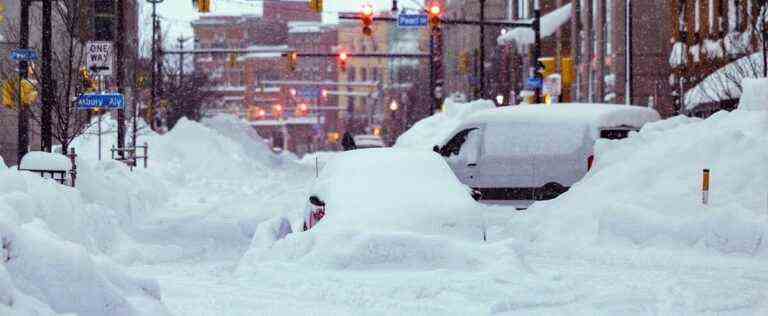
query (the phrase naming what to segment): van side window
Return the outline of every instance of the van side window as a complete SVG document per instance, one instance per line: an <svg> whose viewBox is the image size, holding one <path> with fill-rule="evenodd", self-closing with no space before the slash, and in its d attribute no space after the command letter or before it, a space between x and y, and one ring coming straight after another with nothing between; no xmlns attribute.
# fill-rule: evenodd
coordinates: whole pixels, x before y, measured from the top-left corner
<svg viewBox="0 0 768 316"><path fill-rule="evenodd" d="M472 128L463 130L458 133L449 141L446 144L441 150L443 155L444 156L448 157L452 156L459 155L461 148L467 140L467 136L473 131L477 130L477 128Z"/></svg>
<svg viewBox="0 0 768 316"><path fill-rule="evenodd" d="M625 128L618 128L616 129L604 129L600 131L600 138L605 139L615 140L619 139L623 139L628 137L630 131L634 130L635 129Z"/></svg>

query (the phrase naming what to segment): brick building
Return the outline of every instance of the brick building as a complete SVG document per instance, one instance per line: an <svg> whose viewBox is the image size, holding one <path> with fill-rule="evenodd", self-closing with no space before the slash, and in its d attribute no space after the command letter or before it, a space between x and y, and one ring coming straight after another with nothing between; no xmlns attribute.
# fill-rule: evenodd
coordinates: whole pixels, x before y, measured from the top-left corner
<svg viewBox="0 0 768 316"><path fill-rule="evenodd" d="M262 15L240 15L236 16L204 15L192 23L197 49L246 49L254 51L240 56L219 53L197 54L195 58L195 68L210 74L216 86L209 88L217 92L218 98L217 111L233 114L252 121L252 125L266 138L271 139L274 147L287 145L288 149L299 154L323 146L326 139L324 130L335 130L335 119L325 120L325 112L310 108L309 113L297 113L296 109L304 105L317 107L320 102L325 106L334 100L330 98L305 100L307 88L315 88L290 83L297 81L313 81L336 80L336 71L329 61L315 58L300 58L294 73L288 70L286 57L281 56L291 51L331 52L335 47L337 36L332 27L321 24L321 15L310 10L305 1L263 1ZM279 108L283 111L272 111Z"/></svg>

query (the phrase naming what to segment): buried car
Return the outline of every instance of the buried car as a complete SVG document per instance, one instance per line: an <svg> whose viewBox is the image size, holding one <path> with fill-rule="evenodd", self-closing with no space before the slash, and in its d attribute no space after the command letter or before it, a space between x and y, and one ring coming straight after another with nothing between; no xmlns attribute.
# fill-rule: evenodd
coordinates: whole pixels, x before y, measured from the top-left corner
<svg viewBox="0 0 768 316"><path fill-rule="evenodd" d="M473 199L473 191L458 180L444 160L434 153L415 150L388 148L349 151L336 155L324 168L310 190L310 203L304 215L304 227L314 230L339 229L360 230L369 232L382 231L418 232L423 234L452 236L475 240L482 239L482 213L484 206Z"/></svg>
<svg viewBox="0 0 768 316"><path fill-rule="evenodd" d="M434 151L443 156L462 183L480 191L484 200L545 200L555 198L581 179L590 169L595 160L593 149L597 139L619 139L627 137L630 131L638 130L646 123L660 120L659 114L653 109L635 106L600 104L557 104L553 105L525 105L480 111L470 116L441 144L434 147Z"/></svg>

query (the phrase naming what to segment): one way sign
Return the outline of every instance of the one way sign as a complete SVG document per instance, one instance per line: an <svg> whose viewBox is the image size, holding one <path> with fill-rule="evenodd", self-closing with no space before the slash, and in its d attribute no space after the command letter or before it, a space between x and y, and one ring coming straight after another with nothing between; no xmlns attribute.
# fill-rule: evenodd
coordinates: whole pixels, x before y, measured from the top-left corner
<svg viewBox="0 0 768 316"><path fill-rule="evenodd" d="M90 41L86 43L87 57L87 66L89 70L98 75L112 75L112 71L114 59L112 42L106 41Z"/></svg>

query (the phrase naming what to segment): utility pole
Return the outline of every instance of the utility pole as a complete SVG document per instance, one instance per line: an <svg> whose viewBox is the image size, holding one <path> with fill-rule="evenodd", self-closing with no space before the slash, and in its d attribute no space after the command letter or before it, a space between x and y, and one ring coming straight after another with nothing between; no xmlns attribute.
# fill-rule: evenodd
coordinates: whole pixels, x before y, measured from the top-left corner
<svg viewBox="0 0 768 316"><path fill-rule="evenodd" d="M541 52L541 31L540 33L541 25L540 21L541 19L541 13L539 0L534 0L534 18L533 22L534 38L535 43L533 49L532 59L532 64L534 68L534 76L539 76L539 60ZM541 103L541 86L537 86L534 90L534 104Z"/></svg>
<svg viewBox="0 0 768 316"><path fill-rule="evenodd" d="M190 38L186 38L182 36L181 36L177 39L178 45L178 47L181 52L179 55L179 87L181 88L183 83L184 69L184 42L185 42Z"/></svg>
<svg viewBox="0 0 768 316"><path fill-rule="evenodd" d="M626 46L625 51L626 63L625 68L626 75L625 84L625 105L632 105L633 81L633 70L632 66L633 60L633 26L632 19L633 15L632 8L632 4L631 0L626 0L626 26L625 24L626 32Z"/></svg>
<svg viewBox="0 0 768 316"><path fill-rule="evenodd" d="M165 0L145 0L152 5L152 37L151 68L152 68L151 75L151 96L149 113L152 114L149 118L150 122L149 121L150 126L154 127L155 121L153 116L157 103L157 81L158 77L157 70L158 38L158 33L159 23L157 18L156 5L163 2Z"/></svg>
<svg viewBox="0 0 768 316"><path fill-rule="evenodd" d="M124 32L124 0L116 0L117 7L115 12L116 26L116 40L114 41L114 45L116 52L116 78L118 90L118 93L123 94L125 89L124 88L124 46L125 39ZM117 109L117 147L121 149L125 148L125 134L126 130L125 121L125 109ZM122 150L118 150L118 155L120 159L125 159L125 152Z"/></svg>
<svg viewBox="0 0 768 316"><path fill-rule="evenodd" d="M47 0L42 3L42 71L41 75L42 87L41 131L41 151L51 152L52 148L52 109L54 101L54 91L55 87L52 81L52 71L51 67L52 57L52 44L51 40L52 36L52 0Z"/></svg>
<svg viewBox="0 0 768 316"><path fill-rule="evenodd" d="M480 6L480 35L479 56L480 60L479 64L479 77L480 81L479 98L486 98L485 87L485 29L485 0L479 0Z"/></svg>
<svg viewBox="0 0 768 316"><path fill-rule="evenodd" d="M29 118L28 109L21 103L21 91L19 91L18 118L17 158L17 166L20 166L21 160L27 152L29 145L28 122ZM20 5L20 16L19 39L19 48L23 49L27 49L29 45L29 10L30 0L21 0ZM23 60L19 62L19 67L18 71L19 75L19 84L28 77L28 62Z"/></svg>

